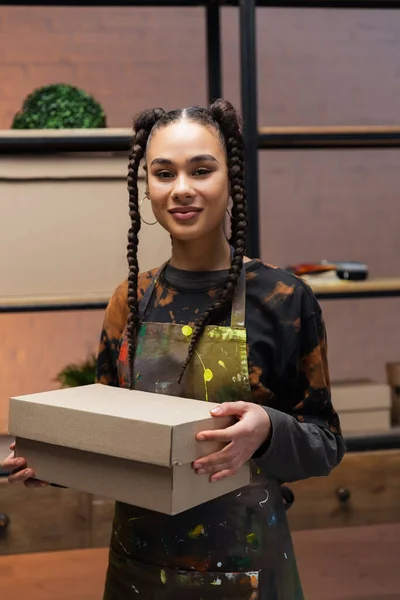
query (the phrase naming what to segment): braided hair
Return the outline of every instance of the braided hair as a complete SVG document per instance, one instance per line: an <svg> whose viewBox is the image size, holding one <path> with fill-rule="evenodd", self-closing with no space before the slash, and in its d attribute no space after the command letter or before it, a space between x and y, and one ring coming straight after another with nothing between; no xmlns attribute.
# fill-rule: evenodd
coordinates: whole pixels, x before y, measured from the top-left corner
<svg viewBox="0 0 400 600"><path fill-rule="evenodd" d="M207 324L227 309L231 302L238 283L246 249L247 212L246 207L246 196L244 182L244 153L240 119L232 104L219 98L207 110L196 106L167 112L161 109L146 110L138 114L134 120L134 137L132 149L129 158L128 176L129 210L131 221L128 237L128 264L129 268L128 287L128 297L129 313L127 327L130 387L134 387L133 369L137 335L140 323L137 292L139 271L137 258L138 236L140 228L140 219L138 203L138 172L141 160L145 157L146 148L152 135L159 129L184 118L213 129L218 135L227 155L228 173L232 203L231 216L231 236L230 241L233 251L230 268L225 282L208 308L200 317L195 325L189 346L187 357L182 367L178 382L181 383L185 372L195 352L196 346Z"/></svg>

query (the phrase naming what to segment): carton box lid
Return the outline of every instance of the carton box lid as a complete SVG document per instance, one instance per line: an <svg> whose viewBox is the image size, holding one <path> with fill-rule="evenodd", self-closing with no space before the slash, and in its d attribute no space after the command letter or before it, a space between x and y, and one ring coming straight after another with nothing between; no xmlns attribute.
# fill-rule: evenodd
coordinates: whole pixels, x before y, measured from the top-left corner
<svg viewBox="0 0 400 600"><path fill-rule="evenodd" d="M209 442L197 442L194 437L200 430L221 429L231 425L235 420L231 417L214 418L209 411L218 404L102 385L93 385L70 388L11 398L9 410L9 433L14 436L48 443L167 467L191 462L202 456L220 450L225 444Z"/></svg>

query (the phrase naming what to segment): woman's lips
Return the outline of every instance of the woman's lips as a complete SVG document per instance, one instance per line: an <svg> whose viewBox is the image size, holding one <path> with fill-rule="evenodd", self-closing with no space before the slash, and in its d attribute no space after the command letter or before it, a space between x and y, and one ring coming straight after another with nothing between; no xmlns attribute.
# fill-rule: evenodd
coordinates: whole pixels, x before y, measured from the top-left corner
<svg viewBox="0 0 400 600"><path fill-rule="evenodd" d="M193 207L183 207L181 208L175 208L169 211L172 216L178 221L187 221L193 219L199 215L203 210Z"/></svg>

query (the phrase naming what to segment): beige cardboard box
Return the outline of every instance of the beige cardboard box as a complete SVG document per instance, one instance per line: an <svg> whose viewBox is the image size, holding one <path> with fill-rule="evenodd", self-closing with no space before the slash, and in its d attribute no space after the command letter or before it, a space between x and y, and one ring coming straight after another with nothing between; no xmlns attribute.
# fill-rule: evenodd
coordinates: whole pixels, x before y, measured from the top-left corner
<svg viewBox="0 0 400 600"><path fill-rule="evenodd" d="M390 388L388 385L375 383L368 381L350 381L346 382L337 382L332 384L332 402L340 417L342 429L344 434L376 432L386 430L390 428Z"/></svg>
<svg viewBox="0 0 400 600"><path fill-rule="evenodd" d="M243 487L250 483L250 464L244 465L237 474L220 482L210 483L207 475L196 475L190 464L196 459L221 449L223 444L197 442L194 437L199 431L224 428L233 423L232 417L214 419L209 412L216 404L95 384L91 385L11 398L9 412L9 433L17 438L17 455L23 456L35 471L37 478L160 512L173 515Z"/></svg>

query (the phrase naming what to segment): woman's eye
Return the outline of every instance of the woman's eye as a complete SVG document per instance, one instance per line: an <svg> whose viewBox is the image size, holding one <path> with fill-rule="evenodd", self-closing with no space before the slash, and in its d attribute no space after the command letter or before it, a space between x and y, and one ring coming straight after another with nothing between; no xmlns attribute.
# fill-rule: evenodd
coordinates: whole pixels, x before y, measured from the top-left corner
<svg viewBox="0 0 400 600"><path fill-rule="evenodd" d="M157 177L162 179L166 178L170 178L173 177L173 173L172 173L168 171L159 171L156 175Z"/></svg>
<svg viewBox="0 0 400 600"><path fill-rule="evenodd" d="M211 172L210 169L204 168L205 167L200 167L194 171L194 175L196 175L203 176L208 174Z"/></svg>

